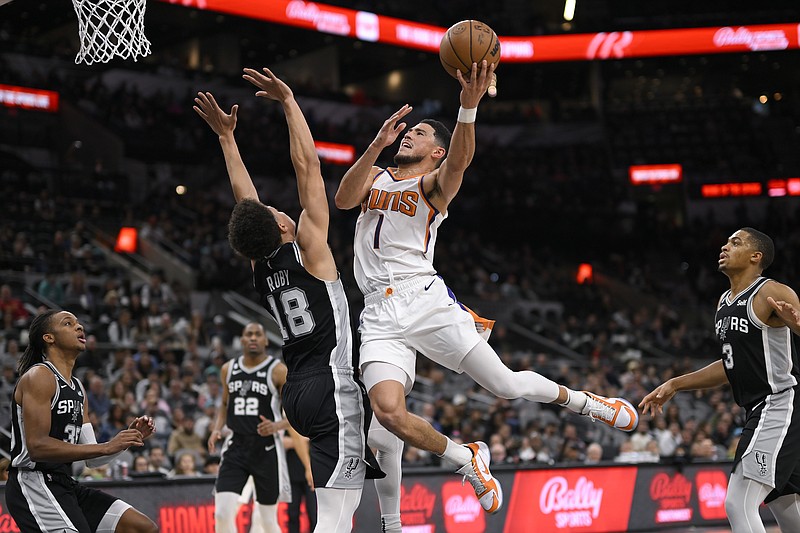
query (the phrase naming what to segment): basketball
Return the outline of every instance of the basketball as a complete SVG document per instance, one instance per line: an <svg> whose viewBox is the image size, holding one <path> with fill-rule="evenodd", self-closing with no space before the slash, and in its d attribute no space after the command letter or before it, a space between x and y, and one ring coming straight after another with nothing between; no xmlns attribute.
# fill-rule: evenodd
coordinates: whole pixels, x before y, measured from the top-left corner
<svg viewBox="0 0 800 533"><path fill-rule="evenodd" d="M463 75L468 76L471 70L472 63L481 63L484 59L490 64L499 62L501 48L499 40L495 32L486 24L476 20L465 20L455 24L448 29L442 39L440 46L439 55L442 66L452 77L457 78L456 71L460 69Z"/></svg>

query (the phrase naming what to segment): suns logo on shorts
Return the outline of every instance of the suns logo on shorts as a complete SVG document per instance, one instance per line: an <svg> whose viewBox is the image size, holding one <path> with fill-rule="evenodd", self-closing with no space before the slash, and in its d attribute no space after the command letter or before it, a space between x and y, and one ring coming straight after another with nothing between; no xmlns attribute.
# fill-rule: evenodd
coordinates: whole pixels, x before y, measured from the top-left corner
<svg viewBox="0 0 800 533"><path fill-rule="evenodd" d="M765 478L768 474L768 454L759 451L755 451L755 460L759 467L759 474Z"/></svg>

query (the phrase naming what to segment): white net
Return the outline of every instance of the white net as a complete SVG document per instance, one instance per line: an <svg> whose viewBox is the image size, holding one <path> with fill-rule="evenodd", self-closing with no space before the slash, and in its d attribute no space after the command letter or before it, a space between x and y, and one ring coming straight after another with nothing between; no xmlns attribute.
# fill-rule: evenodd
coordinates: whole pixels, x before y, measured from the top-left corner
<svg viewBox="0 0 800 533"><path fill-rule="evenodd" d="M79 22L80 50L75 59L76 64L83 62L90 65L96 62L107 62L116 56L126 59L131 58L135 61L150 54L150 43L144 33L145 0L72 0Z"/></svg>

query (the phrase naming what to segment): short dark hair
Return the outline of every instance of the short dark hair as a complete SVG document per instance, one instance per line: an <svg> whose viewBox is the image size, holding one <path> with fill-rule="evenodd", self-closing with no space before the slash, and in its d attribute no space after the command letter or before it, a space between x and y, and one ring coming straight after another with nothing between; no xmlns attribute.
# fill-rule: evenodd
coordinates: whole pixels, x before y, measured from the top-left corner
<svg viewBox="0 0 800 533"><path fill-rule="evenodd" d="M228 239L231 246L235 251L252 260L258 260L269 255L281 245L281 232L273 213L262 203L253 199L243 199L237 203L231 214L228 226Z"/></svg>
<svg viewBox="0 0 800 533"><path fill-rule="evenodd" d="M773 239L764 233L750 227L745 227L740 230L747 233L751 238L752 244L754 249L762 253L761 266L762 271L767 269L773 262L775 255L775 249Z"/></svg>
<svg viewBox="0 0 800 533"><path fill-rule="evenodd" d="M450 130L441 122L434 119L423 119L420 123L426 124L432 127L434 131L434 140L437 146L444 148L448 153L452 135ZM444 159L445 158L440 159L440 164Z"/></svg>

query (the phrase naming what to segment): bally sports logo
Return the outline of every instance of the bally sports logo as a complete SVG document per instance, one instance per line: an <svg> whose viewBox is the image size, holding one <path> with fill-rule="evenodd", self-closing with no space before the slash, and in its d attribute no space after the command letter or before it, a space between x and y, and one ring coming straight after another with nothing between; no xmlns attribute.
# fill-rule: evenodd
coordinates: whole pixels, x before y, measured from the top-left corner
<svg viewBox="0 0 800 533"><path fill-rule="evenodd" d="M692 519L692 509L690 505L692 485L682 474L678 473L671 477L666 473L659 473L652 479L650 487L650 496L653 501L658 502L659 506L655 519L656 523L665 523L687 521Z"/></svg>
<svg viewBox="0 0 800 533"><path fill-rule="evenodd" d="M752 30L743 26L735 29L730 27L721 27L715 34L713 40L715 46L720 48L725 47L744 47L751 51L774 50L781 50L786 49L789 45L789 40L785 32L779 29L771 30Z"/></svg>
<svg viewBox="0 0 800 533"><path fill-rule="evenodd" d="M700 513L703 519L707 520L720 519L726 518L725 503L727 491L727 477L724 472L717 470L698 471L695 481L697 488Z"/></svg>
<svg viewBox="0 0 800 533"><path fill-rule="evenodd" d="M485 529L485 514L475 495L471 485L455 481L450 481L443 484L442 489L442 499L446 533L483 533Z"/></svg>
<svg viewBox="0 0 800 533"><path fill-rule="evenodd" d="M556 476L547 481L544 485L540 494L539 503L541 512L546 515L554 514L556 528L567 528L591 526L594 519L599 516L604 492L603 488L596 488L593 482L582 476L576 480L575 487L570 487L566 479L560 476Z"/></svg>

